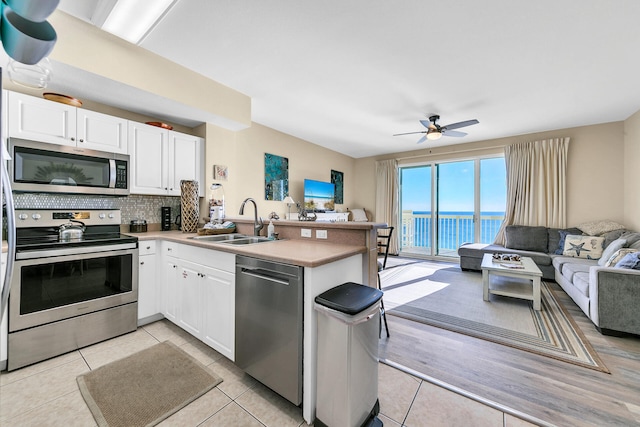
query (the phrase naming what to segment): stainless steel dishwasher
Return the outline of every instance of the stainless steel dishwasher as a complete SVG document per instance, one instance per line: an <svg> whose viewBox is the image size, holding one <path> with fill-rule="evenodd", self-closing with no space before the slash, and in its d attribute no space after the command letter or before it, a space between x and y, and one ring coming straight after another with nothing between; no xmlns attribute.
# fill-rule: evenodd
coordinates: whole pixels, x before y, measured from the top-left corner
<svg viewBox="0 0 640 427"><path fill-rule="evenodd" d="M303 309L303 267L268 261L237 255L236 263L235 364L256 379L294 404L299 406L302 401Z"/></svg>

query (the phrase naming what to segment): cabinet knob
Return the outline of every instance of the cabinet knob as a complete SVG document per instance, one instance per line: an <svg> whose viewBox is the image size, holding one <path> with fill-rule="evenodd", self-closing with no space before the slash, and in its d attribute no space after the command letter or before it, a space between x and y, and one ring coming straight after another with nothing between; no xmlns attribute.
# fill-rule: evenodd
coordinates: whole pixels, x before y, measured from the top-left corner
<svg viewBox="0 0 640 427"><path fill-rule="evenodd" d="M73 137L70 138L71 141L75 141L75 138Z"/></svg>
<svg viewBox="0 0 640 427"><path fill-rule="evenodd" d="M82 139L80 139L79 142L81 142L81 143L85 141Z"/></svg>
<svg viewBox="0 0 640 427"><path fill-rule="evenodd" d="M167 248L168 251L172 251L172 248Z"/></svg>
<svg viewBox="0 0 640 427"><path fill-rule="evenodd" d="M146 249L149 250L150 248L150 246L147 246Z"/></svg>
<svg viewBox="0 0 640 427"><path fill-rule="evenodd" d="M144 265L144 261L143 261L139 263L141 264L139 265Z"/></svg>

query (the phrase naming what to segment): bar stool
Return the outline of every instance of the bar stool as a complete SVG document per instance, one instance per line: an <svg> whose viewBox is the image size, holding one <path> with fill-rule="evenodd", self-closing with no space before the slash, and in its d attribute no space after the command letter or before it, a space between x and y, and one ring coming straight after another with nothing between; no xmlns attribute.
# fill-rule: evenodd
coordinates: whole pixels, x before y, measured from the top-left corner
<svg viewBox="0 0 640 427"><path fill-rule="evenodd" d="M382 262L380 261L377 262L378 275L377 280L379 290L382 290L380 274L386 267L390 244L394 228L393 226L386 227L377 229L377 243L378 251L384 253L384 258ZM383 320L387 336L390 337L383 300L381 298L380 334L381 336L382 324Z"/></svg>

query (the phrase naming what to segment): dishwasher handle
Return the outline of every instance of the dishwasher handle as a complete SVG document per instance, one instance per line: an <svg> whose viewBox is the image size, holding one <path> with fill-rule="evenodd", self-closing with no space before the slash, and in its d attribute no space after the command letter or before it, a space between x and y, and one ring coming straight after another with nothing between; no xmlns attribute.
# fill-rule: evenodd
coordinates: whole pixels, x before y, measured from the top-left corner
<svg viewBox="0 0 640 427"><path fill-rule="evenodd" d="M281 273L272 272L278 276L270 274L271 272L267 270L259 268L255 268L241 267L241 274L242 274L269 281L288 286L290 284L288 279Z"/></svg>

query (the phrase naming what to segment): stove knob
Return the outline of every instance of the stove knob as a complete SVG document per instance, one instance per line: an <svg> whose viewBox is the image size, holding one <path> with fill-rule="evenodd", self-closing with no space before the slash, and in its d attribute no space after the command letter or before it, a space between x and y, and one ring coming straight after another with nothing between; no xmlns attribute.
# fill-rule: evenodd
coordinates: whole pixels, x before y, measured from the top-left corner
<svg viewBox="0 0 640 427"><path fill-rule="evenodd" d="M116 217L115 216L113 213L109 213L108 216L111 220L112 219Z"/></svg>
<svg viewBox="0 0 640 427"><path fill-rule="evenodd" d="M32 215L33 220L37 221L41 219L41 215L36 213Z"/></svg>
<svg viewBox="0 0 640 427"><path fill-rule="evenodd" d="M18 216L18 217L20 220L24 220L23 221L28 219L28 215L23 213Z"/></svg>
<svg viewBox="0 0 640 427"><path fill-rule="evenodd" d="M105 219L106 215L104 213L100 213L99 216L100 219Z"/></svg>

